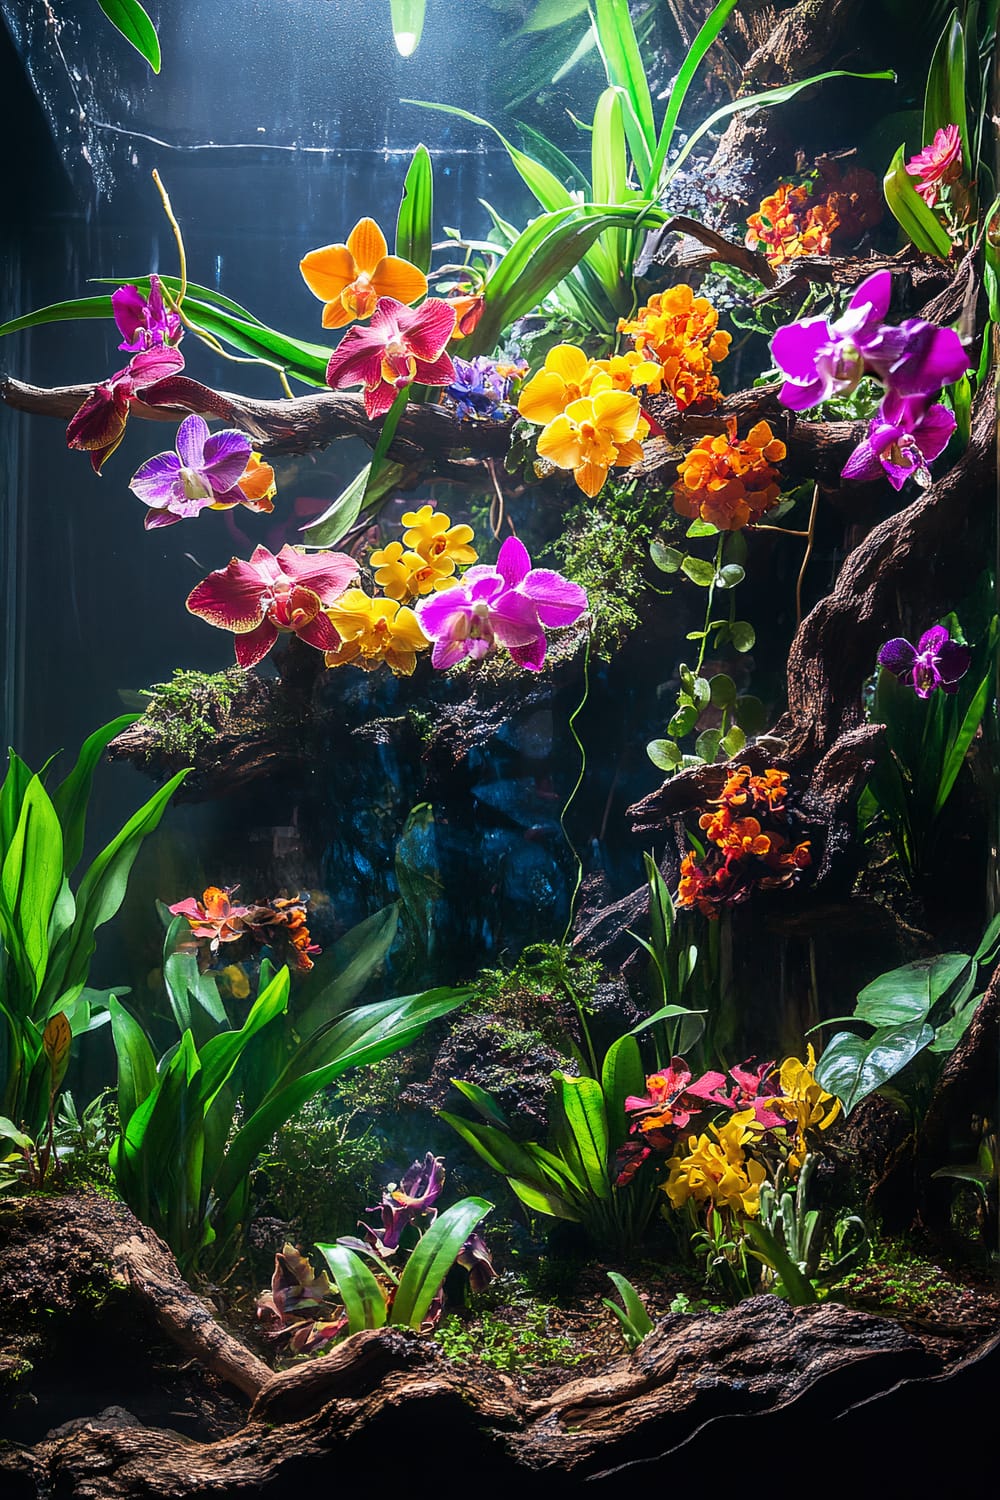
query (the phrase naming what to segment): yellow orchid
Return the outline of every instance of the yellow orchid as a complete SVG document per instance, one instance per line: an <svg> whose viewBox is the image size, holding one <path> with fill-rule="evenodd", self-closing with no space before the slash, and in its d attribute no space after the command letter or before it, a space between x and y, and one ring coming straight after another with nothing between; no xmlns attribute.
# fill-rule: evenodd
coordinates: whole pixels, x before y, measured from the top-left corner
<svg viewBox="0 0 1000 1500"><path fill-rule="evenodd" d="M668 1161L669 1177L663 1188L673 1206L678 1209L691 1200L700 1205L711 1204L752 1218L759 1212L759 1193L767 1174L763 1164L745 1151L744 1147L754 1141L754 1110L736 1112L724 1125L710 1127L711 1135L689 1136L687 1154L674 1156Z"/></svg>
<svg viewBox="0 0 1000 1500"><path fill-rule="evenodd" d="M613 389L629 391L636 387L649 385L653 382L660 382L661 368L659 363L642 357L635 349L624 353L592 362L592 369L607 374Z"/></svg>
<svg viewBox="0 0 1000 1500"><path fill-rule="evenodd" d="M380 297L389 297L409 305L427 293L427 280L423 272L406 260L389 254L385 237L375 221L366 217L358 221L345 242L328 245L309 252L300 263L300 270L309 289L324 302L322 324L323 328L340 328L354 320L371 318Z"/></svg>
<svg viewBox="0 0 1000 1500"><path fill-rule="evenodd" d="M375 582L389 598L399 601L454 586L458 581L453 575L454 562L450 562L449 571L444 573L434 561L429 562L417 552L404 550L402 543L395 541L371 553L369 560L375 570Z"/></svg>
<svg viewBox="0 0 1000 1500"><path fill-rule="evenodd" d="M384 662L395 675L412 675L416 662L416 653L429 648L430 642L424 634L414 611L391 598L371 597L358 588L348 589L327 613L341 638L340 646L325 653L326 666L331 667L353 664L367 671L375 670Z"/></svg>
<svg viewBox="0 0 1000 1500"><path fill-rule="evenodd" d="M518 403L518 411L526 420L539 424L546 424L565 411L569 404L590 393L590 383L598 368L579 347L569 344L558 344L548 351L543 368L537 372L522 390Z"/></svg>
<svg viewBox="0 0 1000 1500"><path fill-rule="evenodd" d="M452 525L450 516L426 503L419 510L405 512L401 519L404 526L403 543L415 552L440 576L448 576L454 573L457 566L468 566L477 562L478 554L472 544L474 534L471 527L465 524Z"/></svg>
<svg viewBox="0 0 1000 1500"><path fill-rule="evenodd" d="M789 1123L790 1135L794 1130L794 1142L789 1158L789 1164L797 1174L808 1149L806 1135L809 1130L824 1131L834 1123L841 1111L841 1101L824 1091L815 1078L816 1060L813 1045L808 1043L806 1062L790 1056L782 1062L779 1072L780 1094L771 1101L772 1107L785 1116Z"/></svg>
<svg viewBox="0 0 1000 1500"><path fill-rule="evenodd" d="M550 420L538 438L537 453L560 469L572 469L577 485L592 499L605 483L610 466L632 465L642 459L641 437L649 431L643 419L638 398L624 391L611 389L609 377L602 373L592 395L571 402L564 411Z"/></svg>

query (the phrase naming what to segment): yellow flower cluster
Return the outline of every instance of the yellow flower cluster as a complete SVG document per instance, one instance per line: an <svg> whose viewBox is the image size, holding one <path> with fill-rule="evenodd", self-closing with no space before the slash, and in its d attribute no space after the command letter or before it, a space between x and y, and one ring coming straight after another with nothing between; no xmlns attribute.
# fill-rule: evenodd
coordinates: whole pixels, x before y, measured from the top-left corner
<svg viewBox="0 0 1000 1500"><path fill-rule="evenodd" d="M840 1101L824 1091L815 1078L816 1059L812 1043L807 1047L807 1058L805 1062L791 1056L782 1062L779 1073L780 1094L770 1101L775 1109L784 1115L789 1123L790 1149L788 1163L797 1175L808 1149L807 1132L811 1130L825 1131L835 1122L841 1111Z"/></svg>
<svg viewBox="0 0 1000 1500"><path fill-rule="evenodd" d="M400 601L448 588L457 582L456 569L476 563L478 554L472 545L473 531L467 524L451 525L450 517L426 504L418 510L404 513L402 521L407 528L401 542L393 541L384 548L373 551L369 560L375 570L375 580L387 597Z"/></svg>
<svg viewBox="0 0 1000 1500"><path fill-rule="evenodd" d="M688 1202L728 1209L744 1216L753 1217L758 1213L760 1189L767 1176L766 1167L746 1149L759 1135L753 1108L733 1114L722 1126L709 1126L709 1133L689 1136L687 1154L671 1156L667 1164L670 1173L663 1188L674 1208L681 1208Z"/></svg>
<svg viewBox="0 0 1000 1500"><path fill-rule="evenodd" d="M659 373L645 383L653 395L665 389L681 410L698 402L718 400L719 382L712 365L728 356L731 334L718 330L718 312L706 298L695 297L689 285L681 283L651 297L632 320L619 319L618 331L630 335L643 364L655 362Z"/></svg>
<svg viewBox="0 0 1000 1500"><path fill-rule="evenodd" d="M351 664L369 672L385 664L396 675L413 675L417 654L431 646L409 602L434 591L448 588L459 582L456 569L477 562L472 528L464 524L453 525L449 516L427 504L402 515L405 528L402 539L372 552L369 560L375 570L375 581L383 593L371 596L358 587L347 590L326 613L341 637L339 647L324 654L328 668Z"/></svg>
<svg viewBox="0 0 1000 1500"><path fill-rule="evenodd" d="M561 343L548 352L544 366L525 386L518 403L518 412L527 420L544 426L538 441L538 455L561 469L571 470L578 485L591 499L600 491L612 466L629 466L642 460L642 441L650 431L632 387L648 384L659 376L659 367L634 352L604 360L590 360L579 347Z"/></svg>

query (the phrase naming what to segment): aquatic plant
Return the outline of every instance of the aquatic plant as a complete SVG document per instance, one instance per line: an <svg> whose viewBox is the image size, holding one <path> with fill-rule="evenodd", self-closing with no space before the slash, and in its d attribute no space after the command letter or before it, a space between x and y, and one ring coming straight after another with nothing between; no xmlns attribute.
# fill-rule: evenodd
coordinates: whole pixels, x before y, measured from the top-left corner
<svg viewBox="0 0 1000 1500"><path fill-rule="evenodd" d="M246 680L241 668L234 666L223 672L212 674L177 668L169 682L153 684L138 695L148 700L142 718L153 731L157 747L168 753L193 757L206 742L214 737L237 703Z"/></svg>
<svg viewBox="0 0 1000 1500"><path fill-rule="evenodd" d="M794 815L787 806L788 774L771 767L755 776L749 767L743 765L728 775L719 797L708 801L717 810L704 812L698 820L709 846L702 857L693 851L682 857L677 899L679 906L694 906L707 917L717 919L721 909L746 901L756 889L766 890L792 886L811 862L810 841L797 839Z"/></svg>
<svg viewBox="0 0 1000 1500"><path fill-rule="evenodd" d="M263 546L256 547L248 563L234 557L224 569L214 570L187 598L187 610L217 627L235 632L236 661L244 670L257 664L269 652L281 633L293 633L317 650L333 651L341 640L327 612L358 574L357 562L347 554L326 552L309 556L286 544L275 557Z"/></svg>
<svg viewBox="0 0 1000 1500"><path fill-rule="evenodd" d="M135 721L128 715L99 728L85 742L70 773L49 792L45 772L34 774L12 750L0 797L0 973L4 989L0 1013L0 1108L18 1129L37 1140L51 1123L53 1107L69 1061L71 1038L82 1035L107 1019L108 995L87 989L87 980L96 945L96 931L118 912L126 893L130 872L144 839L156 829L170 799L188 773L180 771L137 810L92 861L73 887L70 881L82 855L93 774L110 740Z"/></svg>
<svg viewBox="0 0 1000 1500"><path fill-rule="evenodd" d="M626 1349L632 1353L653 1329L654 1324L638 1292L632 1283L618 1273L608 1271L608 1276L622 1299L622 1306L608 1298L602 1298L602 1305L610 1311L619 1323Z"/></svg>
<svg viewBox="0 0 1000 1500"><path fill-rule="evenodd" d="M429 1154L409 1167L398 1187L391 1184L372 1213L380 1212L383 1222L380 1231L361 1223L364 1238L346 1236L333 1243L316 1243L334 1280L324 1271L317 1276L311 1264L289 1243L277 1254L270 1290L258 1298L257 1315L269 1337L297 1354L316 1354L353 1333L389 1325L431 1332L444 1312L444 1280L456 1263L468 1271L473 1290L485 1288L494 1274L488 1251L477 1228L493 1206L481 1198L465 1198L439 1214L436 1206L445 1181L443 1159Z"/></svg>

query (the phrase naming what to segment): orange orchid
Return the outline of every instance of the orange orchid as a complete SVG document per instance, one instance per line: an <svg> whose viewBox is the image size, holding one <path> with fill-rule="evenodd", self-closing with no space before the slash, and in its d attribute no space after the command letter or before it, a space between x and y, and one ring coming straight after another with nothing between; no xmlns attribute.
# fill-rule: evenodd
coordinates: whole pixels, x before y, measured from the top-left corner
<svg viewBox="0 0 1000 1500"><path fill-rule="evenodd" d="M720 530L739 530L762 519L766 512L777 504L780 496L779 473L772 465L786 456L785 443L774 437L768 422L758 422L743 441L736 438L736 419L730 418L727 424L727 433L704 437L685 455L678 468L678 480L673 492L674 509L681 515L700 519L714 525Z"/></svg>
<svg viewBox="0 0 1000 1500"><path fill-rule="evenodd" d="M323 328L341 328L355 319L367 320L374 313L379 298L388 296L408 306L427 293L427 279L423 272L406 260L389 254L385 237L376 222L366 216L355 225L346 242L329 245L309 252L300 263L300 270L310 290L324 302L322 324Z"/></svg>

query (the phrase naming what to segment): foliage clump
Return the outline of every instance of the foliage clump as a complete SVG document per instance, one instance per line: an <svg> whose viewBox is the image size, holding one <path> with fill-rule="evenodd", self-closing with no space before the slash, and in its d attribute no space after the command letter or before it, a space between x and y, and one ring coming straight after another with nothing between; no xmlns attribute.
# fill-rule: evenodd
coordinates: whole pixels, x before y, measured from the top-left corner
<svg viewBox="0 0 1000 1500"><path fill-rule="evenodd" d="M186 669L175 669L171 681L154 684L141 695L150 698L144 714L146 724L153 730L160 749L166 753L194 755L207 740L214 737L231 712L235 702L245 684L246 674L237 666L212 674Z"/></svg>
<svg viewBox="0 0 1000 1500"><path fill-rule="evenodd" d="M293 1229L295 1238L305 1244L353 1232L358 1220L377 1193L374 1183L380 1150L369 1125L358 1130L357 1113L322 1095L313 1098L278 1132L255 1177L257 1240L261 1240L269 1223L282 1225L278 1240ZM281 1245L258 1246L269 1254Z"/></svg>
<svg viewBox="0 0 1000 1500"><path fill-rule="evenodd" d="M646 572L650 542L662 518L663 504L647 493L637 493L634 485L607 483L601 494L600 508L585 500L567 510L563 535L552 544L559 568L567 578L586 589L593 622L593 652L599 659L610 660L640 623L639 603L648 586Z"/></svg>
<svg viewBox="0 0 1000 1500"><path fill-rule="evenodd" d="M530 1373L546 1367L570 1368L586 1360L590 1352L565 1335L551 1330L552 1307L535 1296L523 1276L509 1272L498 1276L486 1291L470 1299L472 1307L464 1313L450 1313L435 1332L435 1340L448 1358L463 1365L475 1360L489 1368L513 1375Z"/></svg>

